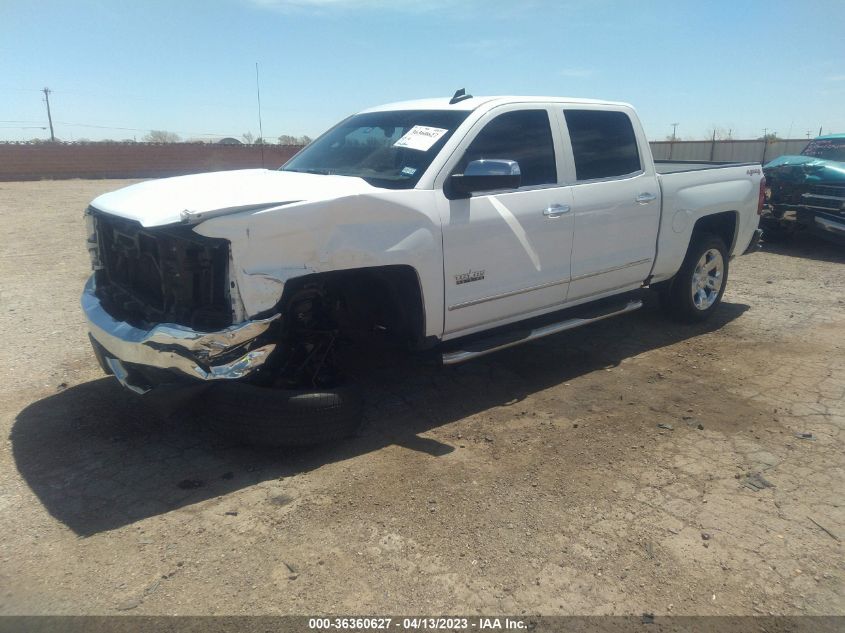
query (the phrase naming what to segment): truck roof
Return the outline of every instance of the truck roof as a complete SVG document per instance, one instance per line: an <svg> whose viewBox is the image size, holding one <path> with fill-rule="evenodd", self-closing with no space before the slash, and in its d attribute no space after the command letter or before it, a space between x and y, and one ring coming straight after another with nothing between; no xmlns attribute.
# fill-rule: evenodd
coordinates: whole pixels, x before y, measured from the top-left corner
<svg viewBox="0 0 845 633"><path fill-rule="evenodd" d="M631 107L630 104L603 100L572 98L566 97L529 96L482 96L478 97L470 97L453 104L450 103L450 98L446 97L404 101L386 104L366 109L361 112L371 112L401 110L448 110L471 111L485 104L497 105L526 102L547 102L556 103L622 106Z"/></svg>
<svg viewBox="0 0 845 633"><path fill-rule="evenodd" d="M845 138L845 133L840 133L836 134L830 134L816 137L814 140L824 140L841 139Z"/></svg>

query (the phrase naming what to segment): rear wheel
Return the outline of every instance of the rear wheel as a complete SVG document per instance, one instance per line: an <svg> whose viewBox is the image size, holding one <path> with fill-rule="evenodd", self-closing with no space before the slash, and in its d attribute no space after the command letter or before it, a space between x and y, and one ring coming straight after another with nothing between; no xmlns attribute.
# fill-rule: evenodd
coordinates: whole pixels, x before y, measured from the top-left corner
<svg viewBox="0 0 845 633"><path fill-rule="evenodd" d="M673 279L671 284L664 292L661 303L672 317L683 322L699 322L708 319L716 309L721 301L727 283L729 267L727 248L720 237L709 233L702 233L694 237L681 268Z"/></svg>

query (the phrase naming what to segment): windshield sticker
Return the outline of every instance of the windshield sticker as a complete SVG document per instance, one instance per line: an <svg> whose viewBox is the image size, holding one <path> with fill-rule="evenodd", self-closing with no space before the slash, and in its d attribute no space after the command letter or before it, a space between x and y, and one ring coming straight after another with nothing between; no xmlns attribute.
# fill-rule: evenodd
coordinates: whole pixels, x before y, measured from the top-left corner
<svg viewBox="0 0 845 633"><path fill-rule="evenodd" d="M440 128L416 125L410 129L407 133L394 143L393 147L407 148L425 152L429 150L448 130Z"/></svg>
<svg viewBox="0 0 845 633"><path fill-rule="evenodd" d="M405 167L401 170L401 174L405 176L413 176L417 170L416 168L412 167Z"/></svg>

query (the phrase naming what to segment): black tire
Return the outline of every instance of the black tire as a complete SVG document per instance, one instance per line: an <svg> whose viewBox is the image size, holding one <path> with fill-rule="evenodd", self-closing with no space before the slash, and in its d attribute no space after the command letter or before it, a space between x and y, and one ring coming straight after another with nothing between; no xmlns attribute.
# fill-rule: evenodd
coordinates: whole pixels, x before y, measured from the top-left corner
<svg viewBox="0 0 845 633"><path fill-rule="evenodd" d="M674 319L682 322L691 323L704 321L711 317L721 302L728 281L729 261L726 245L720 237L710 233L700 233L694 235L683 264L667 289L663 291L661 298L661 304L666 312ZM708 303L707 307L699 307L693 297L693 288L697 265L704 255L716 249L721 257L721 263L722 269L720 286L711 303L707 301L702 304Z"/></svg>
<svg viewBox="0 0 845 633"><path fill-rule="evenodd" d="M215 384L204 396L202 409L204 421L218 433L232 440L256 446L274 447L293 446L306 446L349 437L357 432L362 422L363 400L360 389L351 384L332 389L308 390L284 390L261 387L247 383Z"/></svg>

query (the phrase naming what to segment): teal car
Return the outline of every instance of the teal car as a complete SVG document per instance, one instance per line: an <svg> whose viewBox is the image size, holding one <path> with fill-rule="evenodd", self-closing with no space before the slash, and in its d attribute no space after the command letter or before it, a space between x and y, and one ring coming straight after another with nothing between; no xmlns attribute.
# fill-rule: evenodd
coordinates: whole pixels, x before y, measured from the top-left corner
<svg viewBox="0 0 845 633"><path fill-rule="evenodd" d="M798 230L808 230L825 238L845 245L845 133L817 137L810 142L799 156L782 156L766 164L763 168L767 183L766 200L767 205L761 221L765 236L770 240L784 237Z"/></svg>

